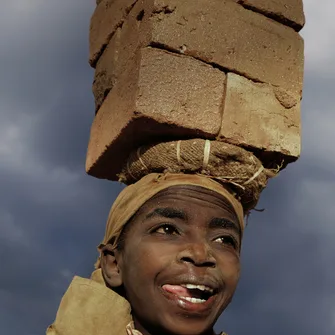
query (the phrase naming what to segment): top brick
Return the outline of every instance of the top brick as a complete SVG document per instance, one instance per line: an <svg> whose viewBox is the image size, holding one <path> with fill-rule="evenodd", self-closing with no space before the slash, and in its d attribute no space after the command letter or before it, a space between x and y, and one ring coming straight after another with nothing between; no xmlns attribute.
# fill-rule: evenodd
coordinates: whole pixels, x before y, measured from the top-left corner
<svg viewBox="0 0 335 335"><path fill-rule="evenodd" d="M152 0L156 6L150 18L151 27L151 40L149 44L182 53L216 66L228 72L234 72L244 76L254 81L268 83L292 93L301 95L302 90L304 59L303 51L305 46L300 35L291 28L250 10L246 9L234 1L228 0L206 0L206 6L203 6L204 0Z"/></svg>
<svg viewBox="0 0 335 335"><path fill-rule="evenodd" d="M300 31L303 27L305 23L305 18L303 10L303 0L235 0L247 8L260 13L273 19L281 23L291 27L297 31Z"/></svg>

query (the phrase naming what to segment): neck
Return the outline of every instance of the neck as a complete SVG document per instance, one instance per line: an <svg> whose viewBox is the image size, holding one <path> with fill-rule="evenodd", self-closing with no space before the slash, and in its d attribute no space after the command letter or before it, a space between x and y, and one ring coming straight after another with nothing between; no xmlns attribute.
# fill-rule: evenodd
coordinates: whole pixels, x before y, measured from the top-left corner
<svg viewBox="0 0 335 335"><path fill-rule="evenodd" d="M175 333L160 329L153 327L149 329L148 330L145 326L144 328L141 323L136 320L136 318L134 318L134 323L135 329L139 331L143 335L182 335L179 333L177 334ZM215 335L213 328L210 329L200 333L195 333L191 335L214 335Z"/></svg>

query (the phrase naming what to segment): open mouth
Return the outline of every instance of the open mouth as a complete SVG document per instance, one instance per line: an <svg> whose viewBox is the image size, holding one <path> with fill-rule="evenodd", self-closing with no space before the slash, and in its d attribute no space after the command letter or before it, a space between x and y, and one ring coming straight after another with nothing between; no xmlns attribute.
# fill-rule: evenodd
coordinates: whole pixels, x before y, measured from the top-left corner
<svg viewBox="0 0 335 335"><path fill-rule="evenodd" d="M174 285L166 284L161 287L166 292L167 292L176 296L180 299L188 302L194 304L202 304L206 303L209 299L217 293L215 289L204 285L200 285L187 283L186 284Z"/></svg>

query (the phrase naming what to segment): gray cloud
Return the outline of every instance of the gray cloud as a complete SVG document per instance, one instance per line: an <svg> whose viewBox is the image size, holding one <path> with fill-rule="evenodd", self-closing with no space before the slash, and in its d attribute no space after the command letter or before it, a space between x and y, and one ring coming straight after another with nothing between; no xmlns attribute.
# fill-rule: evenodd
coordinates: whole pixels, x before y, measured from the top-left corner
<svg viewBox="0 0 335 335"><path fill-rule="evenodd" d="M19 0L3 3L0 15L0 108L1 112L0 133L0 257L4 260L0 280L0 330L7 335L25 334L34 335L43 333L48 323L52 322L61 297L74 274L89 276L97 255L95 249L102 236L109 207L121 189L120 185L87 177L83 170L90 125L95 114L91 86L93 72L87 64L89 19L96 2L68 1ZM331 0L323 0L322 6L313 0L304 0L308 23L303 32L306 43L306 67L303 109L303 155L299 162L292 165L271 183L263 195L259 207L267 208L264 213L252 213L245 235L242 260L243 264L242 278L233 303L219 321L217 327L233 334L277 335L282 334L329 335L335 332L335 290L333 285L335 274L332 265L335 236L333 194L335 188L334 117L332 102L335 72L332 66L335 50L332 42L335 26L332 16L334 5Z"/></svg>

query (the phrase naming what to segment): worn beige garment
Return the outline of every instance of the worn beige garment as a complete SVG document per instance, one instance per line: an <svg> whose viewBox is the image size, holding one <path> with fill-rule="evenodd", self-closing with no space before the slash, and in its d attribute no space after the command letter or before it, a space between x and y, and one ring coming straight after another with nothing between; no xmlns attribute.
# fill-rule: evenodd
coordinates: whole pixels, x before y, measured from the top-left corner
<svg viewBox="0 0 335 335"><path fill-rule="evenodd" d="M97 269L93 272L90 280L81 278L75 277L62 300L54 323L47 329L47 335L127 335L126 328L131 320L131 307L127 300L105 286L100 266L100 260L96 265ZM191 185L203 187L221 194L229 201L237 214L242 232L244 228L244 213L241 205L228 190L219 183L205 176L198 175L168 174L151 174L144 177L139 181L123 190L114 203L109 214L104 238L98 249L112 241L115 247L118 239L124 226L140 207L156 194L169 187L179 185Z"/></svg>
<svg viewBox="0 0 335 335"><path fill-rule="evenodd" d="M47 330L46 335L127 335L126 326L132 321L130 307L129 303L125 299L108 288L104 284L93 279L87 279L78 277L74 277L60 304L55 321Z"/></svg>
<svg viewBox="0 0 335 335"><path fill-rule="evenodd" d="M135 327L134 322L130 322L127 326L126 328L127 334L128 335L143 335L140 331L136 330Z"/></svg>

